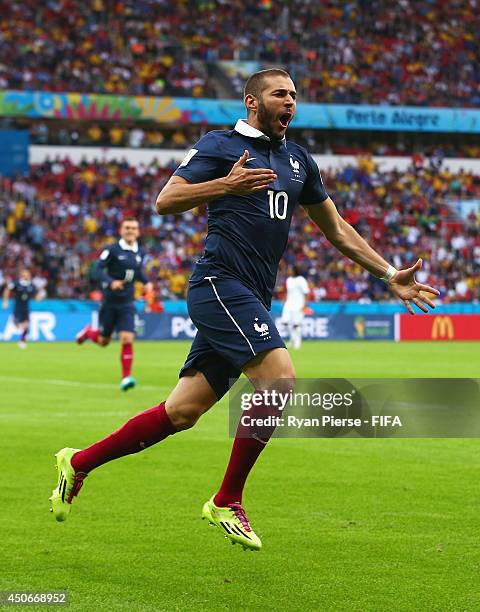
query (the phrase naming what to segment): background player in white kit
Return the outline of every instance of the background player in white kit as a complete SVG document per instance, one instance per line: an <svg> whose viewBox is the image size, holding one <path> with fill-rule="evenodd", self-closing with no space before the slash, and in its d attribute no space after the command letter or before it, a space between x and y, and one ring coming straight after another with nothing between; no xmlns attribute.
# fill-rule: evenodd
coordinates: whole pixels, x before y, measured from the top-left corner
<svg viewBox="0 0 480 612"><path fill-rule="evenodd" d="M287 326L291 348L298 350L301 346L302 338L302 327L304 315L304 310L309 289L307 281L301 274L297 266L291 265L291 276L287 277L286 284L287 294L282 313L282 323Z"/></svg>

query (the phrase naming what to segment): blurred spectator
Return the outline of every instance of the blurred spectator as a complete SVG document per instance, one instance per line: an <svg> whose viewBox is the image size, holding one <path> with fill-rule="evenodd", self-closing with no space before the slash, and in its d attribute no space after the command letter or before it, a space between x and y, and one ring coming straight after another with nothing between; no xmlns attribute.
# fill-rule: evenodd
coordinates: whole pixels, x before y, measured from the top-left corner
<svg viewBox="0 0 480 612"><path fill-rule="evenodd" d="M125 135L126 137L125 129L119 126L112 126L109 130L110 144L114 146L123 146L125 143Z"/></svg>
<svg viewBox="0 0 480 612"><path fill-rule="evenodd" d="M96 145L100 144L102 140L103 133L101 128L96 124L92 124L88 127L87 132L86 132L89 140L89 144Z"/></svg>
<svg viewBox="0 0 480 612"><path fill-rule="evenodd" d="M129 133L129 138L128 145L133 148L138 148L142 147L143 142L144 138L144 132L140 127L136 127L131 129Z"/></svg>
<svg viewBox="0 0 480 612"><path fill-rule="evenodd" d="M177 130L173 133L171 141L173 149L174 148L187 148L187 140L184 133L181 130Z"/></svg>

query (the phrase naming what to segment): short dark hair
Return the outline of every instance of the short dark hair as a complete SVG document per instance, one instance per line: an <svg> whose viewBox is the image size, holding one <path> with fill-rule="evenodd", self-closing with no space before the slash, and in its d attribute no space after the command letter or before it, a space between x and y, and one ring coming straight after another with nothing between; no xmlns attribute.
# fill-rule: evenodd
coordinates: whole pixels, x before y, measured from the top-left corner
<svg viewBox="0 0 480 612"><path fill-rule="evenodd" d="M259 98L265 86L265 80L271 76L283 76L289 78L291 78L288 72L280 68L271 68L256 72L249 77L245 85L244 92L244 98L248 95L252 95Z"/></svg>
<svg viewBox="0 0 480 612"><path fill-rule="evenodd" d="M135 222L139 223L137 218L133 216L127 216L121 219L120 226L121 226L126 222Z"/></svg>

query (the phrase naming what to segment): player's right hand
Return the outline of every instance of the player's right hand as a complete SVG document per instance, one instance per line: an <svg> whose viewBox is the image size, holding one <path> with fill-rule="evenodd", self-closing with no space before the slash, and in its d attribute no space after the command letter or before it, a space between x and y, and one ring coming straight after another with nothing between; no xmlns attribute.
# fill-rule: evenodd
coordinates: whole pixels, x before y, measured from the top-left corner
<svg viewBox="0 0 480 612"><path fill-rule="evenodd" d="M120 280L113 280L111 283L110 287L113 291L118 290L122 290L124 287L124 281Z"/></svg>
<svg viewBox="0 0 480 612"><path fill-rule="evenodd" d="M272 169L264 168L249 168L245 166L249 157L249 153L246 149L243 154L233 166L231 171L225 178L229 193L243 195L264 189L276 180L277 176Z"/></svg>

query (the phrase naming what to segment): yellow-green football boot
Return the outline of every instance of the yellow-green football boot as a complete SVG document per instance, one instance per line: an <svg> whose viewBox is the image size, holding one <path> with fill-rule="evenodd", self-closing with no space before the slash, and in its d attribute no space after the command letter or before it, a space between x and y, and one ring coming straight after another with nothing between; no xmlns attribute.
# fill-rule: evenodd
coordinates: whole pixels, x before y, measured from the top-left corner
<svg viewBox="0 0 480 612"><path fill-rule="evenodd" d="M224 507L220 507L216 506L213 497L203 505L202 518L208 520L210 524L218 527L224 532L225 536L234 544L238 543L243 546L244 550L259 551L262 546L261 540L252 529L241 504L234 503Z"/></svg>
<svg viewBox="0 0 480 612"><path fill-rule="evenodd" d="M57 521L62 522L66 520L70 512L73 497L77 496L83 484L84 479L88 474L76 473L71 464L71 458L80 449L65 448L56 453L56 467L58 471L58 483L56 488L52 491L52 495L49 499L51 502L51 509Z"/></svg>

